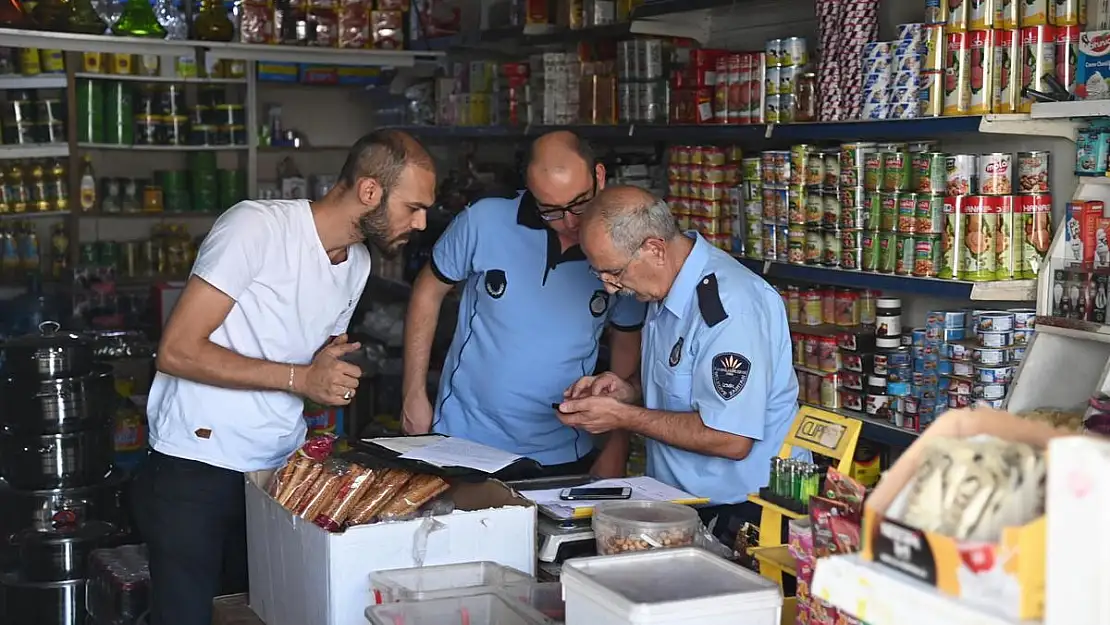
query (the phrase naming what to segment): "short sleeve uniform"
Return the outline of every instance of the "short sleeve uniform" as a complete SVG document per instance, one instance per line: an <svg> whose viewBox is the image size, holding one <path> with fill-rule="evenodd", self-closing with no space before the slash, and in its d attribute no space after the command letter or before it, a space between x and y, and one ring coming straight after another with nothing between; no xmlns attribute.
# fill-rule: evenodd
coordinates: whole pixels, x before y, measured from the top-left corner
<svg viewBox="0 0 1110 625"><path fill-rule="evenodd" d="M464 284L455 335L444 366L435 407L434 430L533 458L546 466L573 462L593 449L589 434L562 425L551 404L560 401L564 390L582 376L593 373L597 360L600 336L606 325L632 332L642 327L646 306L632 299L608 294L599 279L593 275L578 245L563 251L556 235L540 218L530 192L511 198L490 198L478 201L457 216L433 249L431 267L437 278L448 284Z"/></svg>

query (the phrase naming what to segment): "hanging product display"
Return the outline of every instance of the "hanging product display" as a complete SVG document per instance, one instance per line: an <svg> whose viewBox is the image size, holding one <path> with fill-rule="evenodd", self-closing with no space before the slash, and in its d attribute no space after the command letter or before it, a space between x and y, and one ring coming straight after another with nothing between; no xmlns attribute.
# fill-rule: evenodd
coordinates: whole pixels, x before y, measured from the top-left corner
<svg viewBox="0 0 1110 625"><path fill-rule="evenodd" d="M159 23L150 3L145 0L126 0L122 14L112 27L112 32L118 36L161 38L165 37L166 31Z"/></svg>

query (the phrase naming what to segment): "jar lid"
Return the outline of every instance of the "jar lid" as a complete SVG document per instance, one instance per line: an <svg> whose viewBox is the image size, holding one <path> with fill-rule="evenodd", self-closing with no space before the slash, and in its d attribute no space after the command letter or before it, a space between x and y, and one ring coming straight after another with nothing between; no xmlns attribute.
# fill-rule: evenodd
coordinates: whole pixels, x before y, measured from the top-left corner
<svg viewBox="0 0 1110 625"><path fill-rule="evenodd" d="M886 378L875 376L868 376L868 386L878 387L882 388L886 388L887 382Z"/></svg>
<svg viewBox="0 0 1110 625"><path fill-rule="evenodd" d="M901 346L901 338L896 336L897 337L876 337L876 346L882 348L893 349Z"/></svg>
<svg viewBox="0 0 1110 625"><path fill-rule="evenodd" d="M876 302L876 307L882 309L890 309L901 308L901 300L898 298L878 298Z"/></svg>

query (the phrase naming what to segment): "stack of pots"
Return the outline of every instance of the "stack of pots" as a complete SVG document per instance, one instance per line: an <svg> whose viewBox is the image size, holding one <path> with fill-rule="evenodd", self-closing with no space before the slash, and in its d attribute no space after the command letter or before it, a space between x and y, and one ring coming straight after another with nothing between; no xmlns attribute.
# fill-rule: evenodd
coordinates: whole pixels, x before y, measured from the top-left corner
<svg viewBox="0 0 1110 625"><path fill-rule="evenodd" d="M85 579L88 554L114 536L121 511L122 476L113 474L113 420L117 402L110 367L94 362L92 345L78 335L62 332L57 322L43 322L39 334L11 339L2 344L3 364L0 368L0 563L4 569L0 577L0 623L34 623L38 625L76 625L85 621Z"/></svg>

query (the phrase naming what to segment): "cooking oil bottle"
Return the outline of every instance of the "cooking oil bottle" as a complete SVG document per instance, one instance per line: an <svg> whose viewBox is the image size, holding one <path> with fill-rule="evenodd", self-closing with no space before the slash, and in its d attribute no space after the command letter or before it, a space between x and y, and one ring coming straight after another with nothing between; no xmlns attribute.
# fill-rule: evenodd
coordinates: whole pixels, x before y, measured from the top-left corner
<svg viewBox="0 0 1110 625"><path fill-rule="evenodd" d="M91 160L91 156L85 155L82 167L79 192L80 196L80 211L86 213L94 211L97 205L97 196L96 181Z"/></svg>
<svg viewBox="0 0 1110 625"><path fill-rule="evenodd" d="M38 271L40 268L40 260L41 258L38 237L33 222L22 222L17 240L17 244L19 248L20 266L24 272Z"/></svg>
<svg viewBox="0 0 1110 625"><path fill-rule="evenodd" d="M5 173L5 181L9 195L10 212L15 213L25 213L28 209L29 191L25 182L25 178L23 165L18 161L14 161Z"/></svg>
<svg viewBox="0 0 1110 625"><path fill-rule="evenodd" d="M53 210L60 211L69 211L68 198L68 173L65 164L60 160L55 159L51 165L49 180L49 194Z"/></svg>
<svg viewBox="0 0 1110 625"><path fill-rule="evenodd" d="M60 223L54 225L51 235L51 269L50 273L53 278L62 278L69 267L69 238L65 224Z"/></svg>
<svg viewBox="0 0 1110 625"><path fill-rule="evenodd" d="M19 254L15 238L9 226L5 224L0 224L0 276L7 278L11 278L15 276L20 263Z"/></svg>
<svg viewBox="0 0 1110 625"><path fill-rule="evenodd" d="M45 168L41 162L33 162L30 167L30 179L29 183L30 195L30 209L36 212L47 212L51 210L50 191Z"/></svg>

